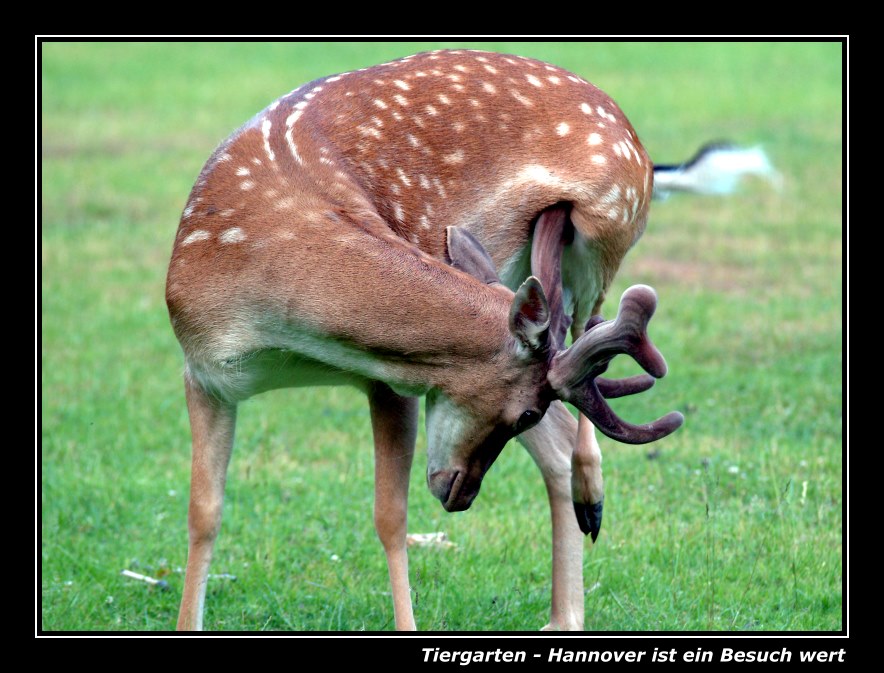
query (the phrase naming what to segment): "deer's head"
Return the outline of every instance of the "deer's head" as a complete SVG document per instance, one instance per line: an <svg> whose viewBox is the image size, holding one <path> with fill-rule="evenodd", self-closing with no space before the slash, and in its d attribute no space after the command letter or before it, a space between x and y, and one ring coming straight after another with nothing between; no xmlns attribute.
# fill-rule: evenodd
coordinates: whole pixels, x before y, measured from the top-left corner
<svg viewBox="0 0 884 673"><path fill-rule="evenodd" d="M604 399L644 391L666 373L666 361L647 336L647 325L656 307L656 294L650 286L632 286L624 294L614 321L591 320L586 332L568 348L562 347L564 335L558 306L551 308L541 281L530 276L512 296L509 314L509 333L505 347L487 363L481 363L467 384L432 390L427 394L428 482L431 491L449 512L467 509L477 495L485 473L509 440L539 422L554 399L572 403L606 435L621 442L637 444L655 441L675 431L683 422L683 416L675 411L648 425L634 425L620 419ZM500 284L493 262L478 241L466 231L452 226L448 230L448 257L452 265L492 286ZM648 374L614 382L599 378L615 355L629 353Z"/></svg>

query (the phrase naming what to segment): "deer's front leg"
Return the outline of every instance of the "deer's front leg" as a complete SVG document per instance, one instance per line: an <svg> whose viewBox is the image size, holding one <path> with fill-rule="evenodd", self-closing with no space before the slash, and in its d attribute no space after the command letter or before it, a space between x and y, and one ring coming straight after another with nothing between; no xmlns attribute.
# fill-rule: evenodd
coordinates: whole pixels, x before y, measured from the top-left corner
<svg viewBox="0 0 884 673"><path fill-rule="evenodd" d="M177 626L177 630L201 630L208 573L216 537L220 528L226 475L233 442L236 417L236 405L222 402L207 394L185 375L186 398L192 434L192 467L190 500L188 518L189 546L184 588Z"/></svg>
<svg viewBox="0 0 884 673"><path fill-rule="evenodd" d="M375 496L374 519L377 532L386 554L394 604L395 626L397 630L416 630L410 592L406 543L408 486L416 439L418 416L418 399L398 396L386 385L378 382L368 390L375 448Z"/></svg>
<svg viewBox="0 0 884 673"><path fill-rule="evenodd" d="M572 456L577 440L578 431L577 422L562 402L555 401L551 404L542 421L536 426L519 435L519 440L526 448L542 472L549 499L552 523L552 585L551 618L544 630L584 630L583 559L584 539L574 514L571 484Z"/></svg>

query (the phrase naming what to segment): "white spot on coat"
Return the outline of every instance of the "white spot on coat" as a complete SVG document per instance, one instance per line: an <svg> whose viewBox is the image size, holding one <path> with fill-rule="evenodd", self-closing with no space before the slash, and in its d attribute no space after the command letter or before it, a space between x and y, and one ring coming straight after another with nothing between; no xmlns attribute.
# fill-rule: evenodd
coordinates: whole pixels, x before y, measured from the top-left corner
<svg viewBox="0 0 884 673"><path fill-rule="evenodd" d="M247 180L240 183L240 188L241 190L246 191L250 190L255 187L255 182L250 180Z"/></svg>
<svg viewBox="0 0 884 673"><path fill-rule="evenodd" d="M482 84L483 88L486 92L491 94L495 94L497 90L495 86L492 84L488 82L483 82Z"/></svg>
<svg viewBox="0 0 884 673"><path fill-rule="evenodd" d="M394 83L395 86L405 91L408 91L412 88L407 83L401 80L395 80Z"/></svg>
<svg viewBox="0 0 884 673"><path fill-rule="evenodd" d="M600 203L607 205L612 204L620 200L621 188L619 184L614 184L608 192L603 196L599 199Z"/></svg>
<svg viewBox="0 0 884 673"><path fill-rule="evenodd" d="M458 64L452 67L455 69L463 73L468 73L469 69L464 66L460 64Z"/></svg>
<svg viewBox="0 0 884 673"><path fill-rule="evenodd" d="M407 134L407 139L411 146L417 148L420 144L420 142L417 137L412 134Z"/></svg>
<svg viewBox="0 0 884 673"><path fill-rule="evenodd" d="M593 114L592 109L590 105L584 102L585 103L581 103L580 109L584 114L591 115Z"/></svg>
<svg viewBox="0 0 884 673"><path fill-rule="evenodd" d="M405 186L410 187L412 183L408 177L400 167L396 167L396 172L398 176L401 181Z"/></svg>
<svg viewBox="0 0 884 673"><path fill-rule="evenodd" d="M463 149L458 149L456 151L443 156L443 161L448 164L460 164L464 163L464 159L465 155Z"/></svg>
<svg viewBox="0 0 884 673"><path fill-rule="evenodd" d="M427 105L425 109L428 114L432 116L436 116L438 113L437 109L433 106L431 105Z"/></svg>
<svg viewBox="0 0 884 673"><path fill-rule="evenodd" d="M233 227L222 232L219 236L219 241L226 244L231 243L237 243L245 240L246 236L242 229L238 227Z"/></svg>
<svg viewBox="0 0 884 673"><path fill-rule="evenodd" d="M604 155L596 154L591 156L591 160L593 163L601 165L606 163L606 158Z"/></svg>
<svg viewBox="0 0 884 673"><path fill-rule="evenodd" d="M529 99L516 90L510 90L511 95L524 106L529 107L533 106L533 102Z"/></svg>
<svg viewBox="0 0 884 673"><path fill-rule="evenodd" d="M376 106L381 109L388 109L388 105L382 100L380 99L376 99L373 101L375 105Z"/></svg>
<svg viewBox="0 0 884 673"><path fill-rule="evenodd" d="M430 190L430 182L426 175L420 173L419 178L419 182L421 187L426 190Z"/></svg>
<svg viewBox="0 0 884 673"><path fill-rule="evenodd" d="M560 77L554 76L551 76L547 77L548 81L555 85L559 85L561 81Z"/></svg>
<svg viewBox="0 0 884 673"><path fill-rule="evenodd" d="M246 176L250 175L250 170L246 167L239 167L236 171L236 175L239 176Z"/></svg>
<svg viewBox="0 0 884 673"><path fill-rule="evenodd" d="M587 143L592 146L598 145L602 143L602 137L597 133L594 132L589 135L587 139Z"/></svg>
<svg viewBox="0 0 884 673"><path fill-rule="evenodd" d="M303 164L303 160L299 154L296 146L293 140L292 135L293 130L290 126L285 134L285 138L288 146L293 157L298 164Z"/></svg>
<svg viewBox="0 0 884 673"><path fill-rule="evenodd" d="M451 101L448 96L444 94L440 94L437 98L441 101L440 102L446 105L450 105Z"/></svg>
<svg viewBox="0 0 884 673"><path fill-rule="evenodd" d="M539 88L543 86L541 80L532 74L528 74L526 77L527 81L532 85Z"/></svg>
<svg viewBox="0 0 884 673"><path fill-rule="evenodd" d="M570 132L570 126L564 121L559 123L556 127L556 131L557 135L562 136L562 137L566 135Z"/></svg>
<svg viewBox="0 0 884 673"><path fill-rule="evenodd" d="M396 102L400 105L404 107L404 106L408 106L409 102L408 101L405 97L400 94L395 94L393 97Z"/></svg>
<svg viewBox="0 0 884 673"><path fill-rule="evenodd" d="M182 241L181 245L189 245L195 242L208 239L212 236L208 231L202 230L195 230L190 234Z"/></svg>
<svg viewBox="0 0 884 673"><path fill-rule="evenodd" d="M492 74L497 74L498 70L492 66L487 64L483 66L485 70Z"/></svg>

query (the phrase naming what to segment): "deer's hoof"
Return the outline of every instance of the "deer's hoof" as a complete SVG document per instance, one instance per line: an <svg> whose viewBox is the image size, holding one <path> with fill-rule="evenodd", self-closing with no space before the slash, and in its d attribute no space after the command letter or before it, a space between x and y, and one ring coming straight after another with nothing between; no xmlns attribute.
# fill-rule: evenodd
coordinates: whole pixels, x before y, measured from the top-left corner
<svg viewBox="0 0 884 673"><path fill-rule="evenodd" d="M590 504L574 502L574 508L579 526L584 535L590 535L593 542L596 541L601 526L603 510L604 496L599 502Z"/></svg>

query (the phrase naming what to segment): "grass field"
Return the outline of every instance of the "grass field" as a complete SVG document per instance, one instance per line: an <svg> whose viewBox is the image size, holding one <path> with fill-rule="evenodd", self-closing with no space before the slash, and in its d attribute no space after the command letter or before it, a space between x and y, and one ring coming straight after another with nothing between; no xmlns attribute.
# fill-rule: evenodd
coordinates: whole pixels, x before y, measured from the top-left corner
<svg viewBox="0 0 884 673"><path fill-rule="evenodd" d="M630 447L602 439L607 494L603 532L585 557L586 629L596 631L838 631L842 623L842 57L840 44L700 44L483 43L470 46L542 58L574 71L609 92L629 116L651 156L661 164L686 159L706 139L763 145L784 177L782 189L750 181L739 195L723 198L675 198L654 205L648 230L622 267L610 298L635 282L649 283L661 294L652 334L668 361L671 374L650 393L616 404L625 418L642 421L677 407L688 417L682 431L652 447ZM180 213L198 171L218 142L269 102L305 81L449 43L95 44L45 43L42 50L40 623L42 630L163 630L173 628L183 581L190 446L181 378L182 356L168 321L163 295L165 271ZM371 522L373 455L367 406L360 393L344 388L278 391L242 404L213 571L238 577L210 581L205 625L212 630L389 630L393 623L385 562ZM411 573L417 623L425 630L536 630L548 621L550 590L550 527L543 483L529 456L514 442L502 453L469 512L447 515L426 489L422 434L411 485L410 532L446 531L457 551L412 550ZM124 567L168 580L166 592L119 576Z"/></svg>

